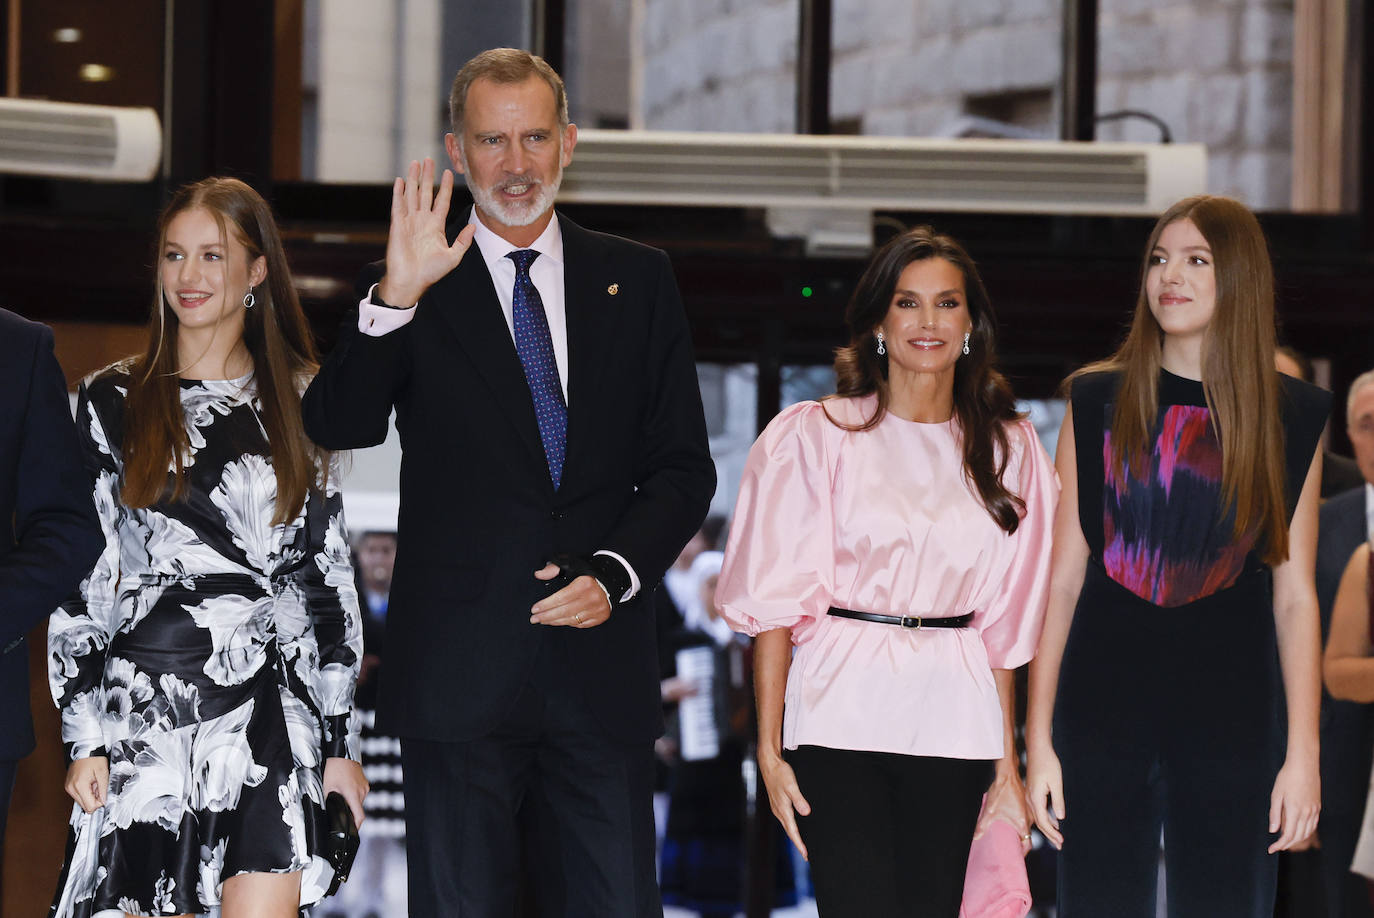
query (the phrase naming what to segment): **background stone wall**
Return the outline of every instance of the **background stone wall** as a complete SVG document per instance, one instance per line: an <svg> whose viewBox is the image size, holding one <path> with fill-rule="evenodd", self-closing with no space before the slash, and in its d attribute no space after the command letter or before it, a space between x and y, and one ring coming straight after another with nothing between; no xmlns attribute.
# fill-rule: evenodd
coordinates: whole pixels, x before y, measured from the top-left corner
<svg viewBox="0 0 1374 918"><path fill-rule="evenodd" d="M1051 138L1057 135L1061 57L1059 0L834 0L832 118L837 131L892 136L962 136L987 133ZM1287 208L1291 185L1293 8L1290 0L1204 0L1160 3L1143 0L1101 0L1097 105L1100 113L1127 108L1149 111L1167 123L1175 140L1208 144L1211 191L1235 195L1256 208ZM652 129L790 132L794 126L797 0L638 0L643 3L641 123ZM1157 127L1140 120L1100 125L1097 137L1104 140L1158 140Z"/></svg>

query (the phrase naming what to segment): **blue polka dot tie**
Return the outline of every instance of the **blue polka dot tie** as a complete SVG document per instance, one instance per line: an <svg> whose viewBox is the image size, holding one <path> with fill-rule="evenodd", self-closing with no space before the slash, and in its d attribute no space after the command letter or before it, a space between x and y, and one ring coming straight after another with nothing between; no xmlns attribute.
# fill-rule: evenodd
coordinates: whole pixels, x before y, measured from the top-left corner
<svg viewBox="0 0 1374 918"><path fill-rule="evenodd" d="M566 448L567 411L542 298L531 280L529 268L540 252L526 249L513 251L507 254L516 267L513 301L513 321L515 345L531 393L537 421L553 485L557 489L560 483Z"/></svg>

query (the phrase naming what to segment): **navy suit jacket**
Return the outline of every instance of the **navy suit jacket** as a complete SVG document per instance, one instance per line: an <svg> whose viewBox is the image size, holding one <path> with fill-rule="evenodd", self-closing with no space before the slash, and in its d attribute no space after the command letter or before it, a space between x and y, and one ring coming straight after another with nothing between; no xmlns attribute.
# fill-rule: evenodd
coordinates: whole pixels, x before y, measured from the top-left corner
<svg viewBox="0 0 1374 918"><path fill-rule="evenodd" d="M529 389L485 262L476 249L423 296L413 321L384 337L358 333L356 312L347 317L338 343L303 397L305 431L325 449L351 449L382 442L394 406L402 447L398 548L387 618L387 668L380 681L379 726L396 736L456 742L482 736L499 724L530 675L541 642L555 642L605 734L623 742L650 740L663 732L652 590L705 517L715 482L687 323L666 253L627 240L588 231L562 217L569 372L566 458L559 489L551 483ZM583 629L530 625L529 608L551 590L532 575L558 552L589 555L604 548L628 560L643 583L641 591L598 627ZM359 280L362 292L380 273L376 266Z"/></svg>
<svg viewBox="0 0 1374 918"><path fill-rule="evenodd" d="M83 468L72 421L65 380L53 353L53 336L49 329L0 308L0 761L17 760L32 750L34 742L29 696L27 632L48 616L93 567L104 542L93 504L91 480Z"/></svg>

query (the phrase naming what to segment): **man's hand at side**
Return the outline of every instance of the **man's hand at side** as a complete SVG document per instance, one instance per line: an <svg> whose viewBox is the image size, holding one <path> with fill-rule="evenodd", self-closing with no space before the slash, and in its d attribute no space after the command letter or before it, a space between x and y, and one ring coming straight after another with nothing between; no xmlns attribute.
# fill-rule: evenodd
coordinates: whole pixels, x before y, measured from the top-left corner
<svg viewBox="0 0 1374 918"><path fill-rule="evenodd" d="M606 590L598 580L588 575L577 576L570 584L532 606L530 623L537 624L583 628L594 627L608 620L612 611ZM562 572L560 566L550 562L534 574L537 579L545 581L552 580Z"/></svg>
<svg viewBox="0 0 1374 918"><path fill-rule="evenodd" d="M434 161L427 157L422 163L412 161L404 178L397 178L393 185L391 218L386 253L386 274L379 283L376 294L388 305L404 308L415 305L428 288L458 266L470 245L475 229L473 225L465 226L451 245L446 241L445 228L454 180L451 170L444 169L437 195L433 191Z"/></svg>

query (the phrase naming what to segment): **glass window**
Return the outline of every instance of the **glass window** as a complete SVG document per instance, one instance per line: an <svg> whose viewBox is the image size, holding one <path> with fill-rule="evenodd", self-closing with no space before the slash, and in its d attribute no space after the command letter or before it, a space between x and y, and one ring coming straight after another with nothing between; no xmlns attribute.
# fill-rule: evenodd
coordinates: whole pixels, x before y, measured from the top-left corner
<svg viewBox="0 0 1374 918"><path fill-rule="evenodd" d="M1025 399L1018 401L1017 409L1026 413L1047 452L1053 459L1057 448L1057 441L1067 409L1067 400L1058 398L1048 399Z"/></svg>
<svg viewBox="0 0 1374 918"><path fill-rule="evenodd" d="M431 156L442 166L448 163L442 140L448 128L448 92L454 75L464 62L483 49L504 46L527 47L532 33L530 0L494 4L475 0L306 0L303 69L302 177L321 182L388 182L411 160Z"/></svg>
<svg viewBox="0 0 1374 918"><path fill-rule="evenodd" d="M581 128L623 129L631 126L631 115L635 101L635 82L632 76L632 59L642 60L642 55L632 55L632 35L636 21L636 8L642 8L643 0L567 0L563 75L569 97L570 118Z"/></svg>
<svg viewBox="0 0 1374 918"><path fill-rule="evenodd" d="M793 0L632 0L640 10L631 42L631 75L637 89L632 127L662 130L792 133L796 124L796 68L800 6Z"/></svg>
<svg viewBox="0 0 1374 918"><path fill-rule="evenodd" d="M781 408L806 400L818 400L836 391L836 377L832 365L784 365L780 371Z"/></svg>
<svg viewBox="0 0 1374 918"><path fill-rule="evenodd" d="M1058 99L1061 74L1061 3L1057 0L834 0L832 39L831 120L836 133L922 137L1056 137L1058 132Z"/></svg>
<svg viewBox="0 0 1374 918"><path fill-rule="evenodd" d="M732 516L745 461L759 431L771 418L758 418L758 366L752 363L738 364L699 363L697 367L712 456L716 463L718 482L710 513L727 517ZM780 409L804 400L818 399L835 391L834 369L827 365L783 365L780 374L781 402Z"/></svg>
<svg viewBox="0 0 1374 918"><path fill-rule="evenodd" d="M1291 3L1222 4L1201 9L1186 3L1141 4L1138 0L1103 0L1100 10L1097 96L1099 140L1156 141L1165 128L1175 141L1203 143L1207 145L1209 192L1233 196L1258 210L1341 211L1355 208L1357 114L1347 87L1353 59L1347 0L1297 0Z"/></svg>
<svg viewBox="0 0 1374 918"><path fill-rule="evenodd" d="M795 70L798 21L798 0L684 3L680 0L566 0L562 73L569 91L570 116L582 127L771 132L792 132L795 127ZM448 125L447 98L452 77L464 61L483 49L500 46L530 47L534 12L531 0L500 4L468 0L306 0L302 59L302 178L325 182L386 182L408 161L428 155L445 163L442 139Z"/></svg>
<svg viewBox="0 0 1374 918"><path fill-rule="evenodd" d="M1358 114L1347 86L1360 41L1348 21L1348 0L1295 0L1290 4L1225 4L1200 10L1182 1L1100 0L1096 97L1099 140L1197 142L1209 149L1209 191L1234 195L1258 210L1350 210L1356 205ZM833 133L922 137L1055 138L1059 136L1063 63L1062 0L832 0L829 120ZM800 2L791 0L564 0L561 68L569 89L571 116L583 128L791 133L795 131ZM324 181L385 182L411 159L431 154L442 162L448 86L460 63L481 49L501 45L529 47L534 30L532 0L495 4L472 0L306 0L302 177Z"/></svg>
<svg viewBox="0 0 1374 918"><path fill-rule="evenodd" d="M1100 7L1097 97L1099 140L1160 141L1165 131L1177 142L1199 142L1207 145L1209 191L1233 196L1258 209L1287 209L1290 203L1293 161L1293 6L1264 4L1220 5L1202 10L1180 3L1149 5L1127 0L1105 0Z"/></svg>
<svg viewBox="0 0 1374 918"><path fill-rule="evenodd" d="M697 367L711 451L717 470L717 488L710 507L710 514L728 517L732 514L745 461L757 434L757 365L751 364L698 363Z"/></svg>

